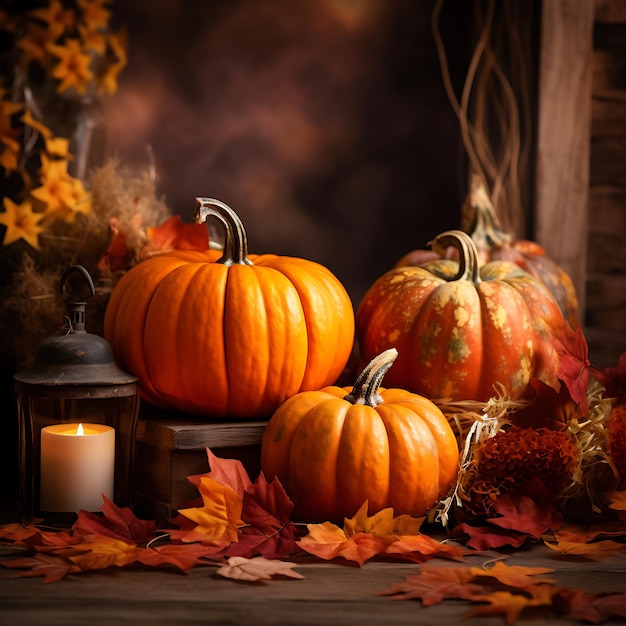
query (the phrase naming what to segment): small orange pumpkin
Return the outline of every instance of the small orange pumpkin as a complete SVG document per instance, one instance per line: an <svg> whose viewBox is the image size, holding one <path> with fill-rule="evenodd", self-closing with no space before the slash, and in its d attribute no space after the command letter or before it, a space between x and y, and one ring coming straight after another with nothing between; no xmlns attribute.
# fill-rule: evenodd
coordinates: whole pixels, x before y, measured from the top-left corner
<svg viewBox="0 0 626 626"><path fill-rule="evenodd" d="M157 256L141 262L126 273L114 288L105 313L104 332L121 366L138 377L142 397L156 406L204 416L241 418L268 417L283 401L302 390L315 389L335 382L347 363L354 343L354 314L352 302L340 281L324 266L305 259L273 255L248 255L246 234L242 222L232 209L218 200L197 198L196 222L204 222L209 215L218 218L226 229L224 250L178 251Z"/></svg>
<svg viewBox="0 0 626 626"><path fill-rule="evenodd" d="M458 443L443 413L428 399L401 389L383 389L379 385L397 356L396 349L390 349L377 356L365 367L352 388L334 386L298 394L281 405L271 418L264 433L261 451L261 468L268 479L278 476L294 504L294 517L304 521L340 521L354 514L367 499L370 513L392 506L395 513L422 516L447 494L458 473Z"/></svg>
<svg viewBox="0 0 626 626"><path fill-rule="evenodd" d="M512 399L521 398L533 376L558 390L558 357L552 340L566 323L558 306L547 287L511 262L494 261L479 267L478 254L471 237L462 231L446 231L434 239L433 248L443 253L452 245L458 250L459 262L441 259L416 267L401 267L388 271L369 288L357 310L356 333L363 362L387 348L396 347L399 353L396 365L387 378L389 384L407 389L435 400L465 400L486 401L496 394L499 385Z"/></svg>

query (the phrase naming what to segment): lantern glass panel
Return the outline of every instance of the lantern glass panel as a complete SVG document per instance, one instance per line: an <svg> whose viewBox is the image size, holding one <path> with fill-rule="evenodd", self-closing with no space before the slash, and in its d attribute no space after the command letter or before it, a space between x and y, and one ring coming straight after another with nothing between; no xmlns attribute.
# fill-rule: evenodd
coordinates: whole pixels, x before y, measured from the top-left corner
<svg viewBox="0 0 626 626"><path fill-rule="evenodd" d="M58 424L102 424L113 428L115 432L115 469L113 501L119 506L133 506L133 480L134 446L139 403L134 384L111 389L103 388L53 388L46 390L22 384L17 386L18 402L20 464L20 499L25 516L46 516L46 512L40 509L41 435L42 428Z"/></svg>

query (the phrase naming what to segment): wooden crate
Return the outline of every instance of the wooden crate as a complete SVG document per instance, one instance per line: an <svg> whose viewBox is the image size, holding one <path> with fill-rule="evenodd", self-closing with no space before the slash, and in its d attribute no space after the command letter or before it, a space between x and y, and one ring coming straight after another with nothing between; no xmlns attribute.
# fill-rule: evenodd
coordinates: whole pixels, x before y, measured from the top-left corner
<svg viewBox="0 0 626 626"><path fill-rule="evenodd" d="M210 470L206 450L208 448L220 458L233 458L241 460L253 481L260 472L260 444L267 421L223 422L197 420L184 415L164 412L149 406L142 406L137 429L135 452L134 487L136 515L146 519L167 520L176 515L179 508L183 508L199 496L197 488L189 482L188 476L205 473Z"/></svg>

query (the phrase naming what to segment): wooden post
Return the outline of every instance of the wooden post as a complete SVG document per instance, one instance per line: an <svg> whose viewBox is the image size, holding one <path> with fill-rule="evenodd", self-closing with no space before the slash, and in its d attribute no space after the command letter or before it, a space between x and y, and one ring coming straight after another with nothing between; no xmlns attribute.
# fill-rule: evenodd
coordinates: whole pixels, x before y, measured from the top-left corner
<svg viewBox="0 0 626 626"><path fill-rule="evenodd" d="M536 230L534 237L546 251L572 278L580 301L581 322L584 318L586 287L586 254L588 243L588 215L593 35L594 12L594 0L544 0L542 4L541 47L540 52L535 220Z"/></svg>

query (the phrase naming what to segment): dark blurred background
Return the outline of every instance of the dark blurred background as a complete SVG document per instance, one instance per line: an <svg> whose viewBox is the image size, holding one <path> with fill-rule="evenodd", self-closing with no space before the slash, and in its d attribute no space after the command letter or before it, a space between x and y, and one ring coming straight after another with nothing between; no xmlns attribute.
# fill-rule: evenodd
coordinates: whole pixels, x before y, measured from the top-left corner
<svg viewBox="0 0 626 626"><path fill-rule="evenodd" d="M105 159L116 157L123 167L139 171L155 167L158 192L172 213L192 222L196 196L211 196L229 204L246 224L251 252L301 256L326 265L344 283L356 307L370 284L410 249L423 248L438 232L459 226L460 208L466 189L466 160L456 116L445 91L431 24L435 0L119 0L111 5L114 25L128 28L128 66L120 73L118 92L104 99ZM475 40L471 1L445 0L439 22L454 88L460 93ZM3 351L1 383L6 435L0 448L7 466L17 468L16 426L12 376L19 358L9 346ZM36 0L0 0L0 7L21 12L38 5ZM3 500L16 488L16 472L9 472L1 484ZM2 284L11 286L11 264L3 260ZM10 71L10 57L3 56L3 71Z"/></svg>
<svg viewBox="0 0 626 626"><path fill-rule="evenodd" d="M457 226L466 184L465 161L456 117L445 93L431 27L434 0L208 0L193 2L129 0L115 4L115 21L127 25L129 36L129 63L120 76L118 92L106 101L107 149L131 167L148 166L150 152L159 178L158 187L171 211L190 221L198 195L218 198L233 207L247 227L251 251L303 256L328 266L344 283L356 305L370 284L408 250L422 247L440 231ZM442 7L440 25L454 84L462 86L472 45L471 3L450 0Z"/></svg>

